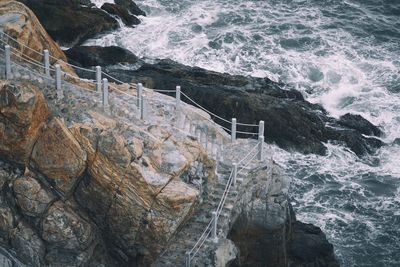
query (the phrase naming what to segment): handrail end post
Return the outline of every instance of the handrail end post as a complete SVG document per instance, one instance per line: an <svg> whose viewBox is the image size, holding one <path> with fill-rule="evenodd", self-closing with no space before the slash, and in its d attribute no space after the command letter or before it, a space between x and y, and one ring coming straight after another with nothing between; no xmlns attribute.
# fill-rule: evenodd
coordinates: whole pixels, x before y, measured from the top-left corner
<svg viewBox="0 0 400 267"><path fill-rule="evenodd" d="M190 267L191 261L191 254L188 250L185 254L186 255L185 258L185 267Z"/></svg>
<svg viewBox="0 0 400 267"><path fill-rule="evenodd" d="M231 125L231 141L234 142L236 141L236 134L237 124L237 120L236 118L232 118Z"/></svg>
<svg viewBox="0 0 400 267"><path fill-rule="evenodd" d="M258 160L260 160L261 162L262 158L263 150L264 136L262 135L260 136L259 136L258 140L259 142L258 147L259 145L258 150Z"/></svg>
<svg viewBox="0 0 400 267"><path fill-rule="evenodd" d="M98 93L100 94L102 89L102 73L101 68L100 66L96 66L96 88Z"/></svg>
<svg viewBox="0 0 400 267"><path fill-rule="evenodd" d="M176 86L176 109L178 110L180 108L181 96L181 86Z"/></svg>
<svg viewBox="0 0 400 267"><path fill-rule="evenodd" d="M237 163L233 163L233 175L232 182L232 186L235 186L236 185L237 177L237 172L238 168L237 167Z"/></svg>
<svg viewBox="0 0 400 267"><path fill-rule="evenodd" d="M217 211L213 211L212 214L213 221L212 226L212 240L214 243L218 243L217 229L218 225L217 215Z"/></svg>
<svg viewBox="0 0 400 267"><path fill-rule="evenodd" d="M11 78L11 49L10 45L5 45L5 69L6 80L10 80Z"/></svg>

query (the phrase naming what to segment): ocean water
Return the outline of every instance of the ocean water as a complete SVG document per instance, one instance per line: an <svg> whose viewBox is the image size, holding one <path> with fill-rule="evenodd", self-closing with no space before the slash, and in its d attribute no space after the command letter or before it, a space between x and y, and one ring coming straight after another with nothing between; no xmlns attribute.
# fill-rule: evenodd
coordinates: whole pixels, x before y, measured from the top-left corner
<svg viewBox="0 0 400 267"><path fill-rule="evenodd" d="M185 64L233 74L251 75L261 77L266 76L274 80L292 84L311 102L321 104L332 116L337 117L348 112L361 115L382 128L385 133L383 139L388 145L369 158L359 159L345 147L328 144L328 155L320 156L286 152L272 145L273 158L284 167L293 180L291 192L298 219L321 227L334 247L342 266L400 267L400 138L400 116L400 0L196 0L136 0L137 4L147 12L148 17L140 17L142 24L135 28L125 28L89 41L86 44L117 45L127 48L146 60L169 58ZM110 1L94 0L97 5Z"/></svg>

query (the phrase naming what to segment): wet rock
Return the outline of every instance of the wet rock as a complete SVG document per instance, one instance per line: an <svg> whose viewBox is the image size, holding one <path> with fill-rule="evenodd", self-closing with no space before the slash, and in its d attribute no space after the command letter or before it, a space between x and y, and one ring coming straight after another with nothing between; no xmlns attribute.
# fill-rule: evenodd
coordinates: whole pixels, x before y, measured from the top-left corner
<svg viewBox="0 0 400 267"><path fill-rule="evenodd" d="M98 66L104 66L113 65L121 63L135 64L140 60L132 53L129 50L115 46L106 47L94 46L76 46L66 51L69 61L75 64L78 64L84 67Z"/></svg>
<svg viewBox="0 0 400 267"><path fill-rule="evenodd" d="M114 0L115 4L116 4L127 9L132 15L136 15L137 16L139 15L146 16L145 12L138 7L132 0Z"/></svg>
<svg viewBox="0 0 400 267"><path fill-rule="evenodd" d="M353 129L363 134L373 136L382 136L383 132L377 127L361 116L348 113L339 118L338 124L348 128Z"/></svg>
<svg viewBox="0 0 400 267"><path fill-rule="evenodd" d="M57 41L60 45L67 46L72 46L80 43L89 38L93 37L97 34L116 29L119 27L118 22L113 18L102 10L82 5L80 1L71 0L63 1L39 0L19 0L31 9L35 14L43 26L52 38Z"/></svg>
<svg viewBox="0 0 400 267"><path fill-rule="evenodd" d="M29 266L44 266L45 244L31 227L27 223L20 222L18 225L11 233L10 240L11 238L11 244L13 248L17 253L18 259Z"/></svg>
<svg viewBox="0 0 400 267"><path fill-rule="evenodd" d="M16 84L11 85L1 80L0 85L0 158L8 160L19 164L26 165L34 144L39 136L41 130L48 118L49 114L48 107L43 95L38 88L28 83Z"/></svg>
<svg viewBox="0 0 400 267"><path fill-rule="evenodd" d="M13 187L16 203L23 213L29 216L39 217L43 214L50 203L54 200L54 196L40 185L40 184L36 179L29 177L20 177L14 180Z"/></svg>
<svg viewBox="0 0 400 267"><path fill-rule="evenodd" d="M128 10L125 8L116 4L108 3L104 3L101 7L101 8L110 14L117 16L122 20L125 25L130 26L136 25L140 24L140 20L136 17L133 15L129 14Z"/></svg>
<svg viewBox="0 0 400 267"><path fill-rule="evenodd" d="M54 247L71 250L84 250L89 246L93 239L94 230L92 225L80 216L73 210L62 202L58 201L51 206L45 216L42 223L42 238Z"/></svg>
<svg viewBox="0 0 400 267"><path fill-rule="evenodd" d="M36 169L46 176L50 184L55 186L58 191L64 195L68 195L77 182L78 178L82 175L86 167L86 162L87 156L85 151L81 149L79 144L61 120L57 118L53 118L49 123L37 141L33 149L31 159L31 163Z"/></svg>

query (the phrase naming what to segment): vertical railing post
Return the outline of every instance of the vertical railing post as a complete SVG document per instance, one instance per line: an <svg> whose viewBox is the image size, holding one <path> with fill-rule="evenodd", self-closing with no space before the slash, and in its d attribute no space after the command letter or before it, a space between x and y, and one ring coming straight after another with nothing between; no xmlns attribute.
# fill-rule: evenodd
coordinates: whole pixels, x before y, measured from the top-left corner
<svg viewBox="0 0 400 267"><path fill-rule="evenodd" d="M5 72L6 78L7 80L11 79L11 49L9 45L6 45L5 48Z"/></svg>
<svg viewBox="0 0 400 267"><path fill-rule="evenodd" d="M109 107L109 96L108 83L108 79L106 78L104 78L102 84L102 102L103 108L106 112Z"/></svg>
<svg viewBox="0 0 400 267"><path fill-rule="evenodd" d="M101 76L102 76L101 72L101 68L100 66L96 66L96 89L99 94L101 93L102 89Z"/></svg>
<svg viewBox="0 0 400 267"><path fill-rule="evenodd" d="M265 124L263 120L260 120L259 125L259 132L258 136L261 137L259 136L264 136L264 128Z"/></svg>
<svg viewBox="0 0 400 267"><path fill-rule="evenodd" d="M57 95L57 99L59 99L59 100L63 98L63 94L61 80L61 68L59 64L56 64L55 67L56 72L55 75L56 89Z"/></svg>
<svg viewBox="0 0 400 267"><path fill-rule="evenodd" d="M185 258L185 267L190 267L191 261L191 256L189 251L188 251L184 254L186 255Z"/></svg>
<svg viewBox="0 0 400 267"><path fill-rule="evenodd" d="M217 232L218 221L217 220L217 211L213 211L212 214L213 221L212 226L212 238L215 243L219 242L218 241Z"/></svg>
<svg viewBox="0 0 400 267"><path fill-rule="evenodd" d="M264 137L265 136L259 136L258 142L259 140L258 149L258 160L262 160L263 149Z"/></svg>
<svg viewBox="0 0 400 267"><path fill-rule="evenodd" d="M233 173L232 182L232 186L235 186L236 185L237 177L237 163L233 163Z"/></svg>
<svg viewBox="0 0 400 267"><path fill-rule="evenodd" d="M141 119L144 120L146 119L146 100L144 96L142 94L141 99L140 109Z"/></svg>
<svg viewBox="0 0 400 267"><path fill-rule="evenodd" d="M231 140L233 143L236 139L236 126L237 128L236 124L237 122L236 118L232 118L231 127Z"/></svg>
<svg viewBox="0 0 400 267"><path fill-rule="evenodd" d="M49 52L46 48L44 51L43 49L43 60L44 68L44 72L46 76L50 76L50 65L49 56Z"/></svg>
<svg viewBox="0 0 400 267"><path fill-rule="evenodd" d="M176 109L179 109L180 108L181 96L181 88L180 86L176 86Z"/></svg>
<svg viewBox="0 0 400 267"><path fill-rule="evenodd" d="M142 94L143 88L142 83L138 83L137 86L137 107L140 108L140 106L142 99Z"/></svg>

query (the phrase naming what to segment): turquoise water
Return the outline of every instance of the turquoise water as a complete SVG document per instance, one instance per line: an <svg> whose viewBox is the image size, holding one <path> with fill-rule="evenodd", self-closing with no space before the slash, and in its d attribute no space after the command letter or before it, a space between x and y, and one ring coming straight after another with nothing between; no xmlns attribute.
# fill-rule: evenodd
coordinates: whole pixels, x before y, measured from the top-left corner
<svg viewBox="0 0 400 267"><path fill-rule="evenodd" d="M275 160L285 167L293 182L291 191L296 212L299 219L320 226L334 246L342 266L400 266L400 142L392 142L400 136L400 0L394 0L291 0L248 1L242 0L143 0L136 2L149 13L137 28L125 28L88 42L88 44L115 45L123 46L149 61L159 58L170 58L182 63L228 73L258 76L293 84L310 102L322 104L335 118L348 112L360 114L383 129L386 135L383 140L389 144L370 158L360 159L347 149L337 145L327 144L329 153L326 157L285 152L273 146L271 151ZM97 0L97 5L106 1Z"/></svg>

